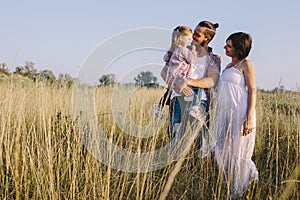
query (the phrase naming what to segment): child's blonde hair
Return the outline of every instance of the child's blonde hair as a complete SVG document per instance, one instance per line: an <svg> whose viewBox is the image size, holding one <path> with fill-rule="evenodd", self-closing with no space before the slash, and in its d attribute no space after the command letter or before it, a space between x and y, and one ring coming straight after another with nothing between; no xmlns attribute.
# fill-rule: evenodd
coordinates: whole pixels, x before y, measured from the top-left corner
<svg viewBox="0 0 300 200"><path fill-rule="evenodd" d="M171 56L174 50L179 44L180 42L179 37L182 36L187 36L185 35L193 34L193 33L192 29L186 26L178 26L173 30L172 37L172 42L171 47L168 52L169 55Z"/></svg>

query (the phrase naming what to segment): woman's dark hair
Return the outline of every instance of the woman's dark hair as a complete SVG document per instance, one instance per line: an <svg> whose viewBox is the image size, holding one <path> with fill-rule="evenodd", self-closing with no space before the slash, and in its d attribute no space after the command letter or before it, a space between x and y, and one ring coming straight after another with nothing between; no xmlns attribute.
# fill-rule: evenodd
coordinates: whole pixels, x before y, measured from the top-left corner
<svg viewBox="0 0 300 200"><path fill-rule="evenodd" d="M231 40L232 42L232 44L236 51L237 57L240 60L247 57L248 56L252 46L252 39L250 35L246 33L241 32L237 32L230 35L226 40L226 41Z"/></svg>
<svg viewBox="0 0 300 200"><path fill-rule="evenodd" d="M207 29L204 32L205 36L211 37L210 38L211 41L214 37L216 32L216 30L219 26L219 24L217 23L213 24L212 22L208 21L203 21L199 22L198 26L204 27Z"/></svg>

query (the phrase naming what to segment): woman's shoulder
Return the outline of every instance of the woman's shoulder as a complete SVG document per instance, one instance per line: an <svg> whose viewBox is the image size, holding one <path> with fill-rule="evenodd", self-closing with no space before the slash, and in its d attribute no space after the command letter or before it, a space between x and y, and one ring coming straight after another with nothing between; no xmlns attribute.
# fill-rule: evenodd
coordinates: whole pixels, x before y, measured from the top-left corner
<svg viewBox="0 0 300 200"><path fill-rule="evenodd" d="M241 67L244 68L253 68L254 67L253 63L249 60L248 59L244 59L242 63L241 62Z"/></svg>
<svg viewBox="0 0 300 200"><path fill-rule="evenodd" d="M252 62L250 60L246 59L244 59L244 60L241 64L240 68L241 68L243 72L248 72L254 70L254 66Z"/></svg>

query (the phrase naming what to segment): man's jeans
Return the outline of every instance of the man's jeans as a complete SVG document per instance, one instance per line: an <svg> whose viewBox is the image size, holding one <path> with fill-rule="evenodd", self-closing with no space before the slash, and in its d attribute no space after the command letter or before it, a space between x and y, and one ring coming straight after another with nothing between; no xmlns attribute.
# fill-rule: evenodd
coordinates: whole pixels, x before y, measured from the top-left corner
<svg viewBox="0 0 300 200"><path fill-rule="evenodd" d="M200 109L201 107L201 113L205 121L204 125L201 126L203 127L198 127L201 125L199 120L196 119L189 115L189 112L192 105L192 102L188 102L184 101L184 96L179 96L173 98L170 105L170 137L172 140L172 147L176 146L186 131L188 122L190 122L191 130L192 128L193 134L195 131L199 131L199 134L197 138L197 150L200 151L203 143L205 145L210 143L208 141L209 139L208 133L209 123L209 106L207 101L205 101L201 100Z"/></svg>

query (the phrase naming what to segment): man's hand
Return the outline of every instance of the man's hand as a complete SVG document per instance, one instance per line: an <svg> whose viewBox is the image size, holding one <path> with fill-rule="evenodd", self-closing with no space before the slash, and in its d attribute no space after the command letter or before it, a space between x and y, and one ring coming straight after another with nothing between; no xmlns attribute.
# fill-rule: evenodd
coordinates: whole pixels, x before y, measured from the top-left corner
<svg viewBox="0 0 300 200"><path fill-rule="evenodd" d="M185 84L181 84L183 85L179 85L181 86L179 90L180 93L185 95L186 96L190 96L194 94L194 91L189 87Z"/></svg>
<svg viewBox="0 0 300 200"><path fill-rule="evenodd" d="M176 91L179 91L179 93L184 95L186 96L190 96L194 94L194 91L187 85L187 81L189 80L185 80L183 83L177 84L174 85Z"/></svg>

